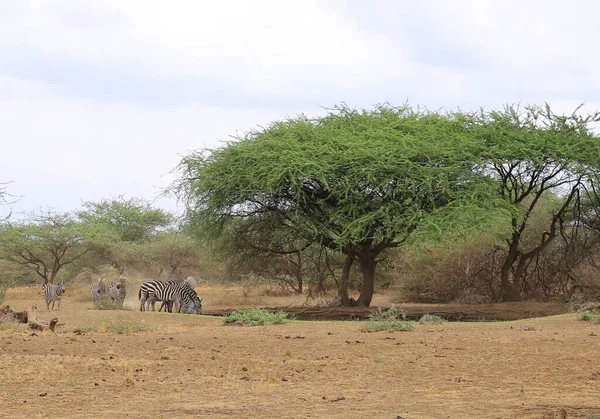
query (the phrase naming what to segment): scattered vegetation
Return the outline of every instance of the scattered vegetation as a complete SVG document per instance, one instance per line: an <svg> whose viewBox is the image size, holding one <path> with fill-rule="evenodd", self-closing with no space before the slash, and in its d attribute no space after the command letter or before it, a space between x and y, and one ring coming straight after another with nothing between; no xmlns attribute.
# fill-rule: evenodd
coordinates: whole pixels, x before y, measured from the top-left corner
<svg viewBox="0 0 600 419"><path fill-rule="evenodd" d="M108 322L103 325L105 332L112 333L123 334L152 331L156 329L155 325L145 322L141 322L126 318L122 316L115 318L111 318Z"/></svg>
<svg viewBox="0 0 600 419"><path fill-rule="evenodd" d="M124 310L131 311L131 308L124 306L119 306L118 302L113 301L111 297L107 295L103 295L91 309L98 310Z"/></svg>
<svg viewBox="0 0 600 419"><path fill-rule="evenodd" d="M128 334L132 333L152 331L157 329L157 325L143 321L139 321L128 318L122 315L99 320L86 321L73 327L72 331L78 333L105 333Z"/></svg>
<svg viewBox="0 0 600 419"><path fill-rule="evenodd" d="M584 321L589 321L597 317L594 314L585 312L583 313L579 313L577 317L579 320Z"/></svg>
<svg viewBox="0 0 600 419"><path fill-rule="evenodd" d="M371 313L368 320L364 322L362 329L375 332L382 331L401 331L399 332L412 331L415 329L413 325L406 321L406 314L403 310L399 310L396 306L392 306L389 310L382 310L378 307L375 311Z"/></svg>
<svg viewBox="0 0 600 419"><path fill-rule="evenodd" d="M288 322L288 315L283 312L269 312L268 310L256 308L252 308L250 309L238 310L231 313L224 318L224 324L238 324L248 326L255 326L271 324L278 324Z"/></svg>
<svg viewBox="0 0 600 419"><path fill-rule="evenodd" d="M297 296L345 306L370 306L375 289L397 293L395 301L479 303L503 301L600 300L600 271L597 262L600 251L600 176L596 167L600 143L592 128L600 113L585 115L578 109L567 115L556 114L547 106L507 106L499 110L475 112L431 112L419 107L385 105L359 111L342 104L315 118L300 116L278 121L250 131L216 149L195 151L181 159L178 178L167 191L187 202L185 215L179 218L144 199L117 197L86 203L70 212L37 211L18 219L0 218L0 303L8 286L67 280L68 285L92 280L98 276L116 277L125 271L148 278L173 279L204 276L215 282L236 281L245 285L243 298L253 305L260 296ZM6 183L0 183L0 206L7 203ZM90 301L87 289L76 301ZM110 305L102 303L97 309L111 309Z"/></svg>

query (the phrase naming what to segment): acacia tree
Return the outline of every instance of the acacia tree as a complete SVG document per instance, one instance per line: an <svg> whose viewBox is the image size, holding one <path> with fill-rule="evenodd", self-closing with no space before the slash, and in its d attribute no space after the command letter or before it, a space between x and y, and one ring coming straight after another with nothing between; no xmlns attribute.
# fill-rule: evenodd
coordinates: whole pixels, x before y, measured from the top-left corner
<svg viewBox="0 0 600 419"><path fill-rule="evenodd" d="M93 243L95 252L102 258L106 260L122 274L124 270L126 259L133 249L132 244L140 244L149 242L160 232L166 230L173 221L173 216L166 211L152 207L151 203L141 198L134 198L126 199L122 197L114 199L104 199L99 202L83 202L83 209L76 212L77 218L85 225L97 231L104 231L105 234L96 236L97 240Z"/></svg>
<svg viewBox="0 0 600 419"><path fill-rule="evenodd" d="M437 225L442 219L446 229L477 225L487 218L481 216L483 207L491 204L489 178L471 169L476 162L477 142L465 127L463 115L416 111L407 106L399 108L381 106L371 111L358 111L340 105L323 117L311 119L304 116L274 123L263 129L252 131L219 149L192 153L183 159L179 167L182 176L172 185L172 190L187 203L187 217L205 234L214 239L240 219L245 220L236 231L241 242L255 249L283 254L292 254L314 244L341 252L346 258L340 282L341 304L369 306L373 297L376 267L382 253L406 242L416 230L424 225ZM351 266L357 261L364 279L357 301L349 298L346 286Z"/></svg>
<svg viewBox="0 0 600 419"><path fill-rule="evenodd" d="M478 114L469 124L473 131L482 142L485 163L477 168L497 181L497 193L514 208L510 221L511 232L506 239L506 255L501 268L501 289L506 299L513 301L520 301L528 272L539 254L545 250L565 228L565 222L579 198L582 188L593 192L595 182L594 174L598 172L600 159L600 141L592 130L592 124L600 120L600 113L584 116L578 115L579 107L569 116L555 114L548 105L544 107L534 106L522 108L507 105L503 110ZM562 199L552 214L547 227L535 244L529 244L524 241L532 215L544 197L550 194L557 195Z"/></svg>
<svg viewBox="0 0 600 419"><path fill-rule="evenodd" d="M53 283L57 275L62 269L80 259L91 251L90 242L87 238L92 237L94 232L77 222L70 213L61 214L41 212L31 214L28 218L22 221L4 223L0 227L0 258L26 267L32 270L43 279L44 283Z"/></svg>

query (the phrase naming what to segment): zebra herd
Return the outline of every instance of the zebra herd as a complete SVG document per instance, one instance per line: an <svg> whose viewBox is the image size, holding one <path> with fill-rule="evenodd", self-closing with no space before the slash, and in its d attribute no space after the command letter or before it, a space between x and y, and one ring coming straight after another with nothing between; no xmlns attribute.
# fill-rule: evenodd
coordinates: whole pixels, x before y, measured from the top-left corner
<svg viewBox="0 0 600 419"><path fill-rule="evenodd" d="M191 314L202 314L202 308L201 300L194 289L190 285L187 281L180 282L178 281L157 281L145 281L141 286L138 295L140 302L140 311L146 311L151 307L152 311L155 311L155 303L160 300L162 304L158 311L160 311L166 306L167 311L171 313L174 304L177 308L177 312Z"/></svg>
<svg viewBox="0 0 600 419"><path fill-rule="evenodd" d="M178 313L197 314L202 314L202 301L194 289L196 284L191 277L183 281L161 281L157 280L144 282L141 286L138 295L140 302L140 311L155 310L155 302L162 301L159 311L166 307L166 311L172 312L174 305ZM107 289L103 278L96 279L91 286L90 293L94 306L97 306L105 295L110 296L112 302L122 308L126 295L126 280L121 276L117 282L111 282ZM51 302L53 311L57 301L59 311L61 306L61 298L65 292L65 283L62 279L57 285L49 283L43 285L42 292L48 312L50 309Z"/></svg>
<svg viewBox="0 0 600 419"><path fill-rule="evenodd" d="M111 282L108 288L108 293L103 278L99 279L92 284L90 291L91 297L95 307L105 295L109 295L113 304L115 303L122 308L124 301L126 297L126 282L125 278L121 277L117 282Z"/></svg>
<svg viewBox="0 0 600 419"><path fill-rule="evenodd" d="M161 300L162 304L158 311L162 311L166 307L167 312L172 312L174 304L178 313L197 314L202 314L202 309L201 300L194 289L195 283L186 281L181 282L177 281L148 281L143 283L140 288L138 295L140 302L140 311L145 311L151 308L154 312L156 302ZM117 302L121 308L126 295L125 279L121 278L118 282L112 282L108 288L108 292L113 302ZM99 279L92 284L90 291L92 300L96 306L102 297L107 294L106 287L103 279Z"/></svg>

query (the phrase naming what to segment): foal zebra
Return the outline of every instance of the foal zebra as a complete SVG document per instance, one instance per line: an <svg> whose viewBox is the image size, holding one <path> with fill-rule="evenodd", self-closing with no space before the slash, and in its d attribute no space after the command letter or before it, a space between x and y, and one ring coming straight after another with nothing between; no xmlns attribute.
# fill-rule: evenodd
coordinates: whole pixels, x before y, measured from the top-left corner
<svg viewBox="0 0 600 419"><path fill-rule="evenodd" d="M42 288L42 292L48 311L50 311L50 302L52 302L52 310L54 310L54 306L56 301L58 301L58 310L60 310L61 302L61 298L65 291L64 279L55 285L50 283L44 284Z"/></svg>
<svg viewBox="0 0 600 419"><path fill-rule="evenodd" d="M153 311L155 311L155 305L156 301L162 301L163 303L159 311L166 305L169 312L172 312L173 303L178 305L178 312L193 314L201 314L202 310L201 301L196 292L185 283L177 281L148 281L143 283L140 288L138 296L140 300L140 311L145 311L151 306Z"/></svg>
<svg viewBox="0 0 600 419"><path fill-rule="evenodd" d="M102 278L93 283L90 290L92 300L95 306L97 304L102 297L106 294L106 287L104 281L104 279Z"/></svg>
<svg viewBox="0 0 600 419"><path fill-rule="evenodd" d="M110 284L108 292L111 297L113 302L117 301L119 307L123 307L123 305L126 295L126 287L124 279L120 279L119 282L113 282Z"/></svg>

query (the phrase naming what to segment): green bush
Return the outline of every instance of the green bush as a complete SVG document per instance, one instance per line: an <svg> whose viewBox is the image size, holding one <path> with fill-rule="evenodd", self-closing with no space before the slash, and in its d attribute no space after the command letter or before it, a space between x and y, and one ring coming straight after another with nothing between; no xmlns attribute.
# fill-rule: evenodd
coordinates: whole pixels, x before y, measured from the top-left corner
<svg viewBox="0 0 600 419"><path fill-rule="evenodd" d="M252 309L238 310L231 313L224 318L224 324L239 324L247 326L254 326L270 324L280 324L288 321L286 312L277 312L273 313L264 309L254 308L250 308Z"/></svg>
<svg viewBox="0 0 600 419"><path fill-rule="evenodd" d="M131 308L129 308L125 306L121 307L114 301L112 299L109 295L104 295L94 304L93 309L98 310L126 310L131 311Z"/></svg>
<svg viewBox="0 0 600 419"><path fill-rule="evenodd" d="M393 305L390 309L383 311L379 307L369 315L369 319L364 322L363 329L376 332L381 331L414 331L414 326L406 321L406 313Z"/></svg>
<svg viewBox="0 0 600 419"><path fill-rule="evenodd" d="M584 321L588 321L593 319L597 316L595 316L591 313L583 312L584 313L579 313L577 317L578 317L579 320Z"/></svg>

